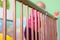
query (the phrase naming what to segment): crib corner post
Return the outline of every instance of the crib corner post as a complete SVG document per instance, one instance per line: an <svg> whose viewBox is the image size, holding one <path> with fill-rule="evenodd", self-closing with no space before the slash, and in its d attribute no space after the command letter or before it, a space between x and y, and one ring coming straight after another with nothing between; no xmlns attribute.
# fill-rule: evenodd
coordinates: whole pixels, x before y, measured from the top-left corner
<svg viewBox="0 0 60 40"><path fill-rule="evenodd" d="M3 0L3 40L6 40L6 25L7 13L7 7L6 9L7 4L7 0Z"/></svg>

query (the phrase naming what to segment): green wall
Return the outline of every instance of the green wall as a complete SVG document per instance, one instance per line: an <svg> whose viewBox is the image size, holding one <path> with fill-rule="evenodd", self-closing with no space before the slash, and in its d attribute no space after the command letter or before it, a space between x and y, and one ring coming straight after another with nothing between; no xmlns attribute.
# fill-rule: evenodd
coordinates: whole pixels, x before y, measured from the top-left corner
<svg viewBox="0 0 60 40"><path fill-rule="evenodd" d="M29 0L36 4L36 2L41 1L45 3L46 5L46 10L49 10L47 11L53 15L54 12L60 10L60 0ZM17 18L21 17L19 16L20 12L20 3L18 2L16 2L16 10L17 8L16 12L17 14ZM59 19L60 21L60 14L58 17L58 40L60 40L60 24L59 26L60 22ZM25 10L25 5L24 8L24 16L26 16L25 13L26 13Z"/></svg>

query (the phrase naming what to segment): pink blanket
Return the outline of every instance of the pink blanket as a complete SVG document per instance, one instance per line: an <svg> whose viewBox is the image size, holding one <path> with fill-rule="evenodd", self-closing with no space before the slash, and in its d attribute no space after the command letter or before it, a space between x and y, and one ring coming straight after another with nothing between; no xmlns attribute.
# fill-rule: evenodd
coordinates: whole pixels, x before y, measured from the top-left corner
<svg viewBox="0 0 60 40"><path fill-rule="evenodd" d="M28 22L28 27L32 29L31 25L31 21L32 21L33 25L33 28L36 32L38 28L38 18L39 12L33 9L32 8L32 12L29 19L28 20L29 24ZM32 19L33 20L31 20L31 19Z"/></svg>

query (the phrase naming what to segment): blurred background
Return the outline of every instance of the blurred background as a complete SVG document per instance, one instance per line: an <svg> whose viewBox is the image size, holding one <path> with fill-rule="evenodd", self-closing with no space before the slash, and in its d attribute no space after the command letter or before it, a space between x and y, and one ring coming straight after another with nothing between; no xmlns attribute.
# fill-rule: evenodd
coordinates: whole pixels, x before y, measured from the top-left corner
<svg viewBox="0 0 60 40"><path fill-rule="evenodd" d="M60 11L60 0L29 0L36 4L37 2L42 1L43 3L45 3L46 6L46 9L49 13L51 13L53 16L55 11L56 12L56 11ZM7 10L8 15L7 15L7 19L12 20L13 19L13 0L8 0L9 1L7 5L8 5L8 8L7 8L8 10ZM16 18L17 18L17 23L16 24L17 25L17 30L16 31L17 31L17 34L18 34L20 31L19 31L20 23L19 23L19 18L20 18L20 3L16 1ZM7 25L8 26L7 29L8 31L7 34L9 34L11 37L13 32L11 29L12 29L13 25L11 21L7 21ZM59 25L60 24L60 15L57 16L58 19L58 27L57 27L57 30L58 30L58 40L60 40L60 25ZM23 13L24 13L24 29L26 27L26 21L25 20L27 19L25 17L26 16L26 11L25 10L27 9L25 8L25 4L23 8L24 10L23 10ZM4 1L2 0L0 1L0 18L2 18L2 15L3 15L2 13L3 13L2 2L1 1ZM2 20L0 20L0 34L2 32ZM19 35L16 35L19 36ZM30 10L30 9L29 9ZM30 12L29 12L30 13ZM10 34L11 33L11 34ZM17 38L18 38L18 37Z"/></svg>

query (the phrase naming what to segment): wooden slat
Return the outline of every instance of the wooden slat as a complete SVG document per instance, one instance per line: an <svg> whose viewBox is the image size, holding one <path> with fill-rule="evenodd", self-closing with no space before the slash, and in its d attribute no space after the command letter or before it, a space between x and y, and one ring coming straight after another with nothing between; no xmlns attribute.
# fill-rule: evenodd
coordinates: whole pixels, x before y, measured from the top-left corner
<svg viewBox="0 0 60 40"><path fill-rule="evenodd" d="M48 33L47 32L48 22L46 14L45 16L45 22L44 33L44 39L47 40L47 35Z"/></svg>
<svg viewBox="0 0 60 40"><path fill-rule="evenodd" d="M50 33L51 35L50 31L51 27L50 29L50 17L48 17L48 40L52 40L51 39L50 35L51 37Z"/></svg>
<svg viewBox="0 0 60 40"><path fill-rule="evenodd" d="M43 36L44 34L43 38L45 39L42 40L47 40L47 17L44 13L43 16L44 23L43 26L44 24L43 28L44 30L43 31Z"/></svg>
<svg viewBox="0 0 60 40"><path fill-rule="evenodd" d="M6 27L7 29L6 25L7 13L6 5L7 1L5 0L3 0L3 40L6 40Z"/></svg>
<svg viewBox="0 0 60 40"><path fill-rule="evenodd" d="M52 18L48 17L49 21L49 27L48 25L49 29L49 40L52 40L52 24L51 26L52 22L51 24L51 19Z"/></svg>
<svg viewBox="0 0 60 40"><path fill-rule="evenodd" d="M45 17L43 13L42 18L43 22L42 20L43 24L42 22L43 27L42 25L43 29L42 31L43 33L43 40L44 40L44 32L45 22L45 18L43 17Z"/></svg>
<svg viewBox="0 0 60 40"><path fill-rule="evenodd" d="M52 40L54 40L54 23L52 18L51 21L52 22L51 25L52 23L51 27L52 33L51 31L52 35Z"/></svg>
<svg viewBox="0 0 60 40"><path fill-rule="evenodd" d="M57 40L57 27L56 20L53 19L53 27L54 31L53 29L53 35L52 33L53 37L53 40Z"/></svg>
<svg viewBox="0 0 60 40"><path fill-rule="evenodd" d="M47 36L45 33L46 23L46 15L44 15L44 40L46 40L45 34ZM47 31L46 32L47 34Z"/></svg>
<svg viewBox="0 0 60 40"><path fill-rule="evenodd" d="M31 25L32 31L31 29L31 34L32 38L31 36L32 39L30 40L34 40L34 36L33 27L33 13L32 15L33 11L32 10L31 17Z"/></svg>
<svg viewBox="0 0 60 40"><path fill-rule="evenodd" d="M44 30L43 19L44 17L42 13L41 14L41 40L44 40Z"/></svg>
<svg viewBox="0 0 60 40"><path fill-rule="evenodd" d="M49 39L49 33L48 35L49 31L49 27L48 29L49 25L48 19L49 20L47 15L47 31L46 29L47 33L47 40Z"/></svg>
<svg viewBox="0 0 60 40"><path fill-rule="evenodd" d="M20 40L23 40L23 3L20 3Z"/></svg>
<svg viewBox="0 0 60 40"><path fill-rule="evenodd" d="M50 31L49 29L50 33L49 31L50 35L50 40L52 40L52 32L53 28L52 30L53 25L52 21L53 23L52 18L49 17L49 24L50 22L49 26L50 25L49 27Z"/></svg>
<svg viewBox="0 0 60 40"><path fill-rule="evenodd" d="M13 36L13 40L16 40L16 0L12 0L14 1L13 4L14 8L13 6L13 31L14 29Z"/></svg>
<svg viewBox="0 0 60 40"><path fill-rule="evenodd" d="M40 23L40 13L38 12L39 13L38 16L38 34L39 40L41 39L41 36L40 33L41 35L40 30L40 26L41 28Z"/></svg>
<svg viewBox="0 0 60 40"><path fill-rule="evenodd" d="M55 26L54 24L55 30L55 40L57 40L57 36L58 38L57 33L57 26L58 28L57 24L58 26L57 20L54 20Z"/></svg>
<svg viewBox="0 0 60 40"><path fill-rule="evenodd" d="M28 26L28 22L29 12L29 8L26 4L26 19L27 25L27 29L26 33L27 31L26 36L27 39L25 40L29 40L29 33Z"/></svg>
<svg viewBox="0 0 60 40"><path fill-rule="evenodd" d="M53 22L52 30L53 28L52 33L53 39L51 40L55 40L55 31L54 33L55 29L55 26L54 28L55 22L54 24L54 19L51 20L53 21L52 24Z"/></svg>
<svg viewBox="0 0 60 40"><path fill-rule="evenodd" d="M47 33L47 40L49 40L49 20L47 15L47 21L46 19L47 23L47 31L46 29Z"/></svg>
<svg viewBox="0 0 60 40"><path fill-rule="evenodd" d="M42 22L42 14L40 13L40 20ZM42 33L40 33L41 34L41 39L40 40L42 40ZM39 31L41 32L42 30ZM41 25L43 24L41 23ZM42 27L42 26L41 27ZM41 28L40 28L41 29Z"/></svg>
<svg viewBox="0 0 60 40"><path fill-rule="evenodd" d="M53 40L54 40L54 24L53 19L50 18L50 25L51 23L50 27L50 31L51 33L50 32L51 36L50 39Z"/></svg>
<svg viewBox="0 0 60 40"><path fill-rule="evenodd" d="M35 18L35 22L34 20L35 26L35 40L37 40L37 12L38 11L34 10Z"/></svg>

